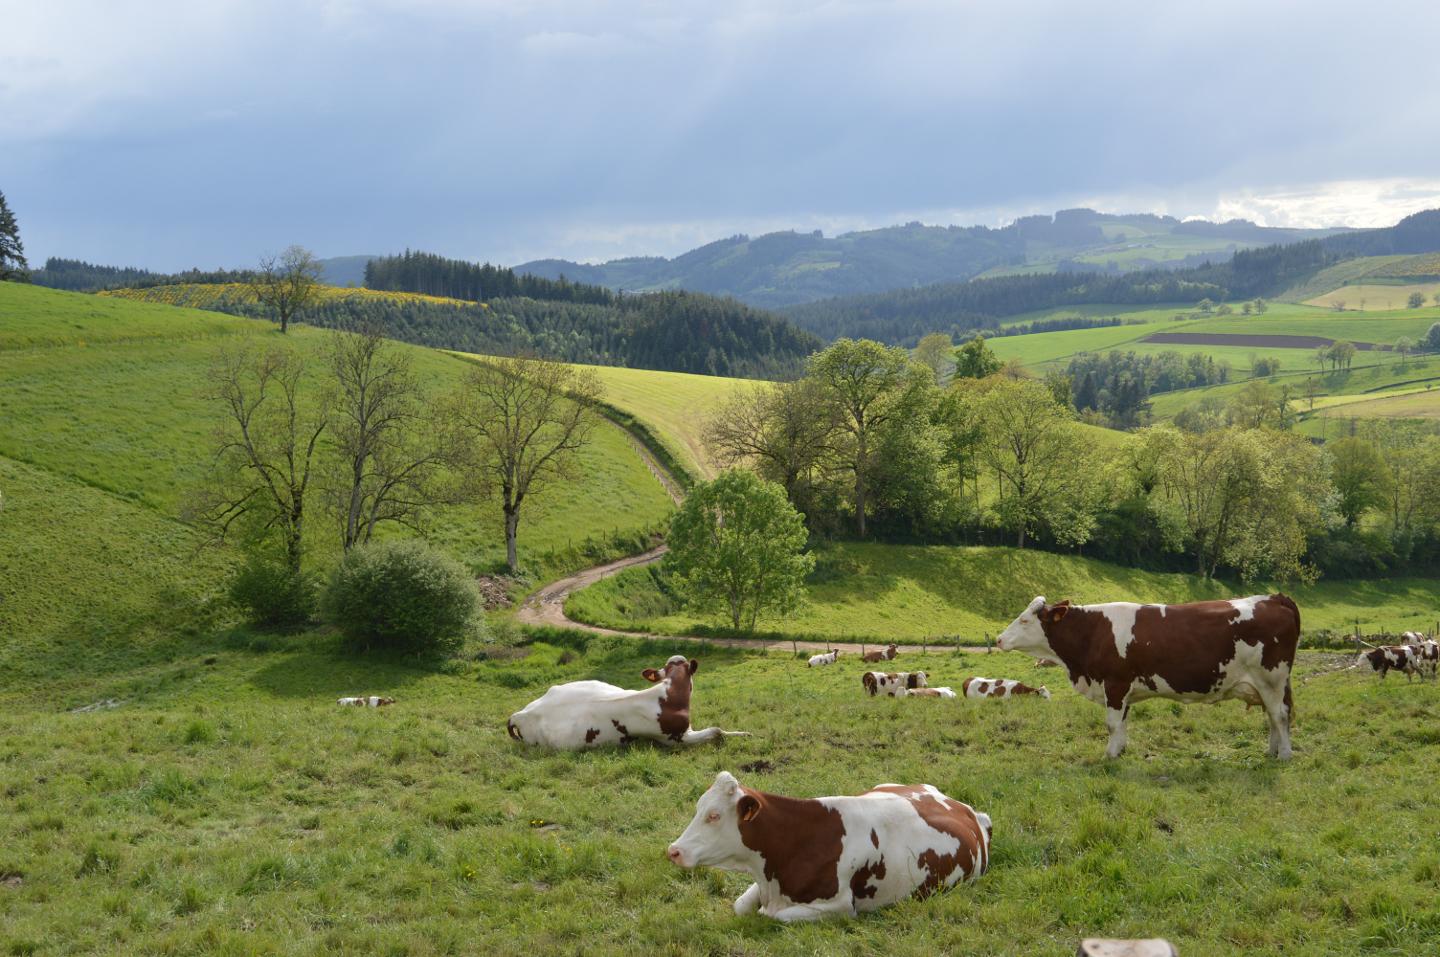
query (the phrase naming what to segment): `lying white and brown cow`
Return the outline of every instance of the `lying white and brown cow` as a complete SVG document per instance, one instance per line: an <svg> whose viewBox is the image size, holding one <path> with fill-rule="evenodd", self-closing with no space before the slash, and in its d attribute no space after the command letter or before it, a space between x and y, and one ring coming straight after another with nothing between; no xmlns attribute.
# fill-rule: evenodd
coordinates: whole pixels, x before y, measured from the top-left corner
<svg viewBox="0 0 1440 957"><path fill-rule="evenodd" d="M835 663L840 653L839 648L830 652L813 656L808 661L808 667L827 666Z"/></svg>
<svg viewBox="0 0 1440 957"><path fill-rule="evenodd" d="M942 686L933 688L926 687L911 689L902 689L897 696L902 697L923 697L946 698L956 698L957 694L952 688Z"/></svg>
<svg viewBox="0 0 1440 957"><path fill-rule="evenodd" d="M862 655L861 660L866 663L877 663L883 661L893 660L898 655L898 649L896 644L892 643L884 649L866 653Z"/></svg>
<svg viewBox="0 0 1440 957"><path fill-rule="evenodd" d="M992 679L979 676L966 679L962 685L962 689L965 696L972 699L1009 697L1023 695L1037 695L1049 700L1051 694L1044 686L1033 688L1013 679Z"/></svg>
<svg viewBox="0 0 1440 957"><path fill-rule="evenodd" d="M755 881L733 904L737 915L755 912L786 922L867 912L909 897L923 898L962 881L973 881L987 870L991 828L991 818L927 785L909 786L883 784L861 795L798 799L763 793L742 786L732 774L722 771L699 801L695 818L668 850L669 860L684 868L705 866L751 874Z"/></svg>
<svg viewBox="0 0 1440 957"><path fill-rule="evenodd" d="M368 707L382 707L394 704L396 699L386 697L374 696L348 696L337 699L337 704L343 706Z"/></svg>
<svg viewBox="0 0 1440 957"><path fill-rule="evenodd" d="M1369 664L1373 670L1379 673L1382 681L1391 669L1407 674L1407 681L1412 680L1415 675L1420 674L1422 659L1420 647L1411 645L1380 646L1362 654L1361 659Z"/></svg>
<svg viewBox="0 0 1440 957"><path fill-rule="evenodd" d="M1213 702L1233 698L1264 706L1270 723L1269 755L1285 760L1291 757L1290 727L1293 711L1290 677L1300 633L1300 614L1294 602L1284 594L1173 605L1144 605L1120 602L1080 606L1065 601L1051 606L1038 596L998 638L998 647L1060 660L1077 692L1105 707L1110 735L1106 755L1116 758L1126 746L1126 720L1131 704L1154 696L1189 702Z"/></svg>
<svg viewBox="0 0 1440 957"><path fill-rule="evenodd" d="M627 744L636 739L650 739L665 744L693 744L748 732L723 731L716 726L699 731L690 729L691 678L698 668L698 661L677 655L669 658L662 670L646 669L641 674L653 686L633 691L595 680L577 681L551 687L546 694L510 716L507 728L512 739L567 751L612 744Z"/></svg>
<svg viewBox="0 0 1440 957"><path fill-rule="evenodd" d="M929 676L924 671L910 672L872 672L862 674L862 686L872 696L879 694L894 696L910 689L926 688Z"/></svg>

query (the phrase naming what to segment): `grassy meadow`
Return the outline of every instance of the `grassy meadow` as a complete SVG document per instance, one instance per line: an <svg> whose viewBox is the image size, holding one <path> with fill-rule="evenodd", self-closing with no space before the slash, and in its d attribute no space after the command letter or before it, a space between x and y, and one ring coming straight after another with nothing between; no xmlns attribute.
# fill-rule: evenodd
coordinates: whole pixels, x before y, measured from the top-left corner
<svg viewBox="0 0 1440 957"><path fill-rule="evenodd" d="M788 619L760 620L759 629L797 632L838 640L890 640L914 643L959 635L969 644L999 633L1036 595L1055 601L1068 597L1078 603L1104 601L1177 602L1226 598L1274 590L1278 586L1214 581L1187 574L1145 571L1077 556L1013 548L842 543L820 549L809 583L809 604ZM1311 586L1287 585L1282 589L1300 603L1304 630L1352 631L1357 618L1366 631L1431 629L1439 613L1435 580L1417 579L1323 581ZM721 622L685 612L667 590L663 575L652 567L636 567L572 595L566 603L566 613L575 620L611 627L681 635Z"/></svg>
<svg viewBox="0 0 1440 957"><path fill-rule="evenodd" d="M197 310L84 295L5 283L0 285L0 357L6 372L0 383L0 457L42 469L52 477L99 489L172 519L203 470L216 416L203 395L209 368L221 349L246 344L261 347L284 345L302 351L318 372L330 332L298 325L283 339L270 323ZM607 555L627 554L641 538L662 525L673 506L619 428L605 422L580 458L581 482L536 499L521 518L521 559L543 573L574 570ZM468 506L441 511L431 538L477 568L492 566L504 557L499 507ZM465 360L440 352L396 343L410 355L415 373L436 397L456 386L465 369ZM318 555L333 549L335 536L325 520L310 522Z"/></svg>
<svg viewBox="0 0 1440 957"><path fill-rule="evenodd" d="M1303 652L1297 669L1295 759L1284 766L1266 759L1264 717L1233 702L1210 707L1147 702L1132 712L1129 753L1105 762L1103 713L1022 655L905 654L899 662L953 686L972 674L1050 684L1054 699L982 702L863 697L856 661L814 671L788 656L625 639L552 637L504 656L437 667L339 656L324 636L307 635L259 652L237 637L200 643L174 660L95 684L87 694L121 701L115 709L67 714L82 698L34 683L5 689L0 717L0 946L6 954L634 954L1070 954L1082 935L1166 936L1185 954L1416 955L1440 949L1440 864L1428 795L1440 770L1440 687L1336 670L1347 658ZM994 817L991 871L976 883L855 919L792 927L730 910L748 877L673 868L663 851L692 818L695 801L722 768L762 791L802 796L858 792L881 782L930 783ZM586 753L537 752L507 739L504 718L557 681L592 677L637 688L640 672L676 651L699 657L693 720L753 732L754 737L678 752L648 745ZM391 693L398 704L383 710L336 708L340 693Z"/></svg>

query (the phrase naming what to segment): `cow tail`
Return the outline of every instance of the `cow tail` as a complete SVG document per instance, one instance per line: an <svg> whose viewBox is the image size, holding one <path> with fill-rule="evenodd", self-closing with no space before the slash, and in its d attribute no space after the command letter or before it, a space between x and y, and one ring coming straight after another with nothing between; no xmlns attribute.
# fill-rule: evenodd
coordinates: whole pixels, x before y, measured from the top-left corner
<svg viewBox="0 0 1440 957"><path fill-rule="evenodd" d="M1284 689L1283 702L1286 708L1287 722L1287 729L1293 727L1294 723L1295 713L1291 688L1291 684L1287 677L1286 685Z"/></svg>

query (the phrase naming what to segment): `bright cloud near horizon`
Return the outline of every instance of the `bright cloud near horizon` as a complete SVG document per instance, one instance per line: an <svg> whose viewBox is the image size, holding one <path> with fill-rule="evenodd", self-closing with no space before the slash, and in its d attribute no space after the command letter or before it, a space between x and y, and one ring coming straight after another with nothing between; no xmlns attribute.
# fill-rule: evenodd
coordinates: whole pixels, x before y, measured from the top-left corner
<svg viewBox="0 0 1440 957"><path fill-rule="evenodd" d="M242 265L295 242L326 256L416 249L505 263L550 256L592 261L626 255L670 255L726 235L791 228L835 233L905 222L1002 225L1018 216L1077 206L1289 226L1381 226L1440 201L1440 60L1401 41L1436 35L1440 10L1431 0L1218 2L1199 4L836 0L592 0L227 0L112 3L93 0L0 1L0 180L34 264L51 255L159 269Z"/></svg>

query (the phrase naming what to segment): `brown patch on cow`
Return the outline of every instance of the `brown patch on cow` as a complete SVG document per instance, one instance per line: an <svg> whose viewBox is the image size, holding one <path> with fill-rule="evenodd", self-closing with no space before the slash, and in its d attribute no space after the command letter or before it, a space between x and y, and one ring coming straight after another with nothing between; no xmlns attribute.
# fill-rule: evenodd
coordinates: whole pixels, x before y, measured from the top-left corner
<svg viewBox="0 0 1440 957"><path fill-rule="evenodd" d="M968 696L968 692L971 685L977 680L972 677L964 680L961 685L961 694Z"/></svg>
<svg viewBox="0 0 1440 957"><path fill-rule="evenodd" d="M921 787L887 785L873 789L906 797L916 812L929 827L958 841L959 846L953 854L943 854L933 848L922 851L917 858L917 864L926 869L926 879L912 894L917 898L925 898L950 885L948 879L958 866L962 875L956 882L984 873L988 867L987 835L983 834L979 820L971 809L947 797L938 797Z"/></svg>
<svg viewBox="0 0 1440 957"><path fill-rule="evenodd" d="M659 700L658 722L662 734L679 743L690 729L691 723L689 708L692 689L691 677L698 668L698 661L691 659L667 663L663 671L663 677L669 682L666 692Z"/></svg>
<svg viewBox="0 0 1440 957"><path fill-rule="evenodd" d="M870 838L873 846L878 849L880 845L879 839L876 830L872 828L870 832Z"/></svg>
<svg viewBox="0 0 1440 957"><path fill-rule="evenodd" d="M1003 697L1007 695L1007 688L1003 681L997 681L994 686L988 691L987 696L992 697Z"/></svg>
<svg viewBox="0 0 1440 957"><path fill-rule="evenodd" d="M586 744L591 744L601 734L600 729L596 728L591 728L586 731L585 740Z"/></svg>
<svg viewBox="0 0 1440 957"><path fill-rule="evenodd" d="M878 691L878 683L874 672L867 672L862 675L862 686L868 691L871 696L875 696Z"/></svg>
<svg viewBox="0 0 1440 957"><path fill-rule="evenodd" d="M1255 603L1252 618L1240 622L1238 609L1228 601L1212 601L1164 606L1144 605L1137 610L1131 638L1123 658L1119 655L1110 619L1101 611L1062 603L1040 611L1040 622L1049 643L1067 669L1072 684L1077 686L1082 678L1104 687L1107 706L1117 710L1123 709L1136 682L1153 686L1161 678L1178 694L1207 694L1220 684L1223 668L1234 659L1239 642L1261 648L1261 667L1271 671L1283 663L1293 666L1299 635L1299 614L1292 600L1283 595L1274 595Z"/></svg>
<svg viewBox="0 0 1440 957"><path fill-rule="evenodd" d="M878 886L870 886L871 879L883 880L887 871L883 856L876 861L859 867L851 877L850 884L852 895L855 899L868 898L874 898L878 891Z"/></svg>
<svg viewBox="0 0 1440 957"><path fill-rule="evenodd" d="M754 814L742 814L738 825L742 844L761 855L765 878L777 883L782 894L798 904L835 898L839 891L838 863L841 856L845 829L841 812L812 799L797 799L763 793L742 787L743 794L759 803Z"/></svg>
<svg viewBox="0 0 1440 957"><path fill-rule="evenodd" d="M911 673L907 673L906 682L907 689L915 689L921 687L920 682L921 678L919 672L913 672Z"/></svg>
<svg viewBox="0 0 1440 957"><path fill-rule="evenodd" d="M877 663L884 660L883 652L879 651L874 652L868 652L862 655L861 660L867 663Z"/></svg>
<svg viewBox="0 0 1440 957"><path fill-rule="evenodd" d="M621 744L627 744L636 739L631 737L626 726L622 724L616 719L612 719L612 724L621 736L620 741Z"/></svg>
<svg viewBox="0 0 1440 957"><path fill-rule="evenodd" d="M1041 689L1031 687L1018 682L1011 688L1011 694L1023 694L1042 695Z"/></svg>

